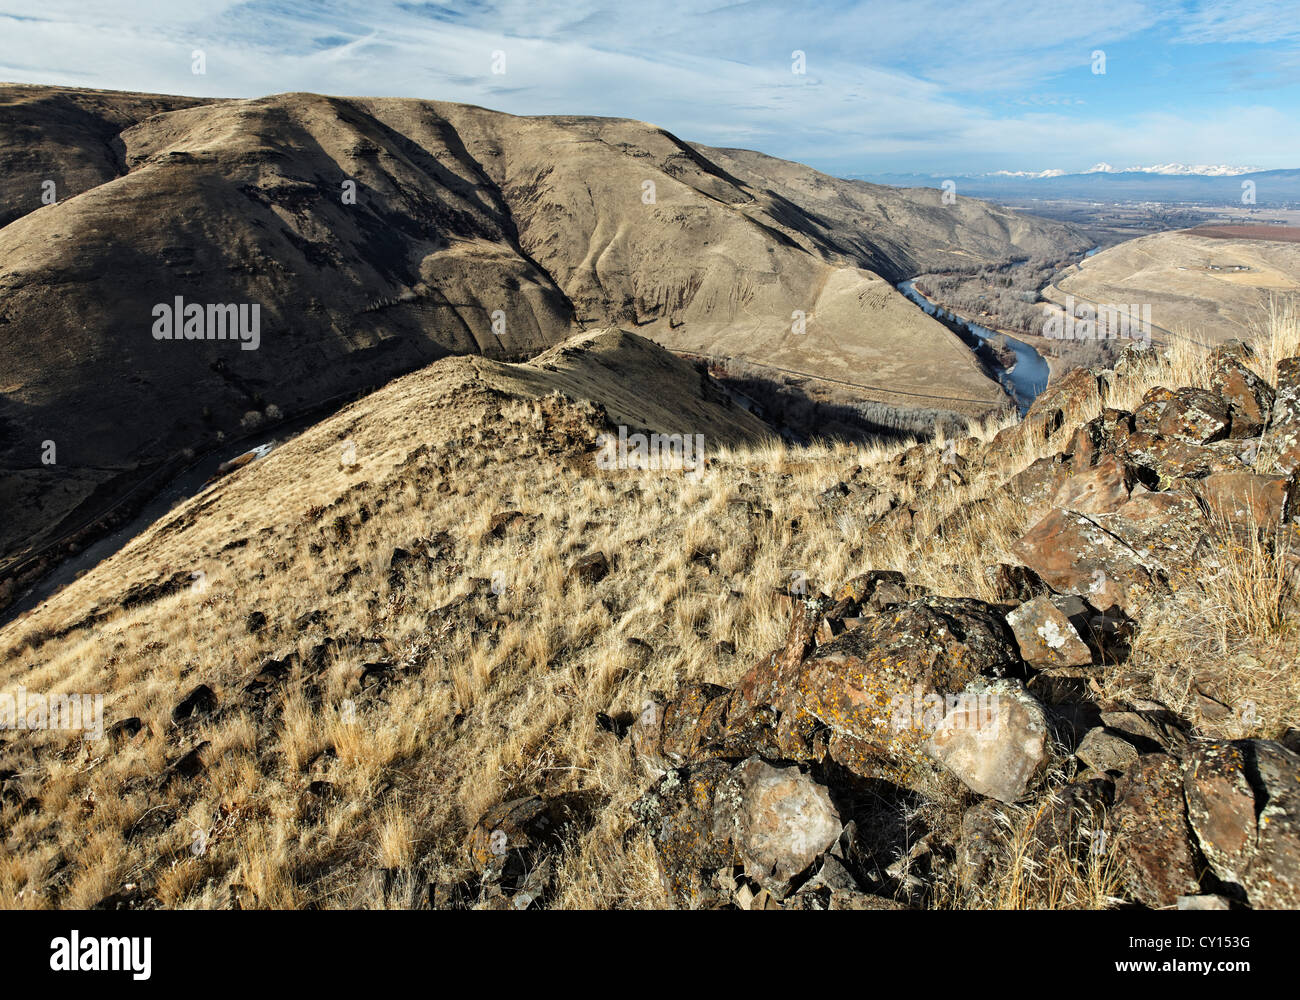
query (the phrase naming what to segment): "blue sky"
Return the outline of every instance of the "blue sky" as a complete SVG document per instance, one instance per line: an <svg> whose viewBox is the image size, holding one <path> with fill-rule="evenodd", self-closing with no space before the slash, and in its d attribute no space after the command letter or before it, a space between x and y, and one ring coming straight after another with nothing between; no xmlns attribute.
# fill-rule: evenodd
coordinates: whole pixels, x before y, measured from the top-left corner
<svg viewBox="0 0 1300 1000"><path fill-rule="evenodd" d="M250 0L0 0L0 80L231 97L303 90L343 95L402 96L469 102L518 114L598 114L648 120L692 141L754 148L840 174L893 171L956 174L1000 170L1085 169L1100 161L1125 166L1172 162L1300 168L1300 18L1295 1L1024 0L749 3L668 2L657 4L493 0L429 3L412 0ZM194 49L205 54L206 74L191 72ZM804 53L806 73L793 73L795 49ZM1105 53L1105 73L1092 72L1097 50Z"/></svg>

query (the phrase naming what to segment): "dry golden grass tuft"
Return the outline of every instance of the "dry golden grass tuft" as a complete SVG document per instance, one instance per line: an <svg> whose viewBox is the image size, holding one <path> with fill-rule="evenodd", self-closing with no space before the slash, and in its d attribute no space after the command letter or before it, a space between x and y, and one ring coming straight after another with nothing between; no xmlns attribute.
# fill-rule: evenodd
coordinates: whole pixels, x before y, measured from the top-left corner
<svg viewBox="0 0 1300 1000"><path fill-rule="evenodd" d="M104 693L107 722L139 716L144 731L112 746L50 731L7 740L0 761L38 806L0 805L0 906L81 907L140 884L170 907L409 907L431 880L465 874L464 835L486 808L515 795L581 792L600 804L587 827L571 832L559 860L555 905L574 907L668 906L646 839L626 835L630 807L647 782L625 745L596 724L597 713L637 712L648 697L697 680L732 685L755 659L780 644L788 620L775 591L800 573L826 589L868 568L899 569L938 594L992 598L982 567L1014 558L1011 545L1036 517L998 488L1050 447L1025 442L1012 449L987 447L1006 418L952 444L964 461L960 480L946 475L947 442L931 442L900 476L895 463L911 444L793 446L751 435L735 413L708 428L710 466L699 481L680 472L596 469L590 458L603 419L595 408L557 396L537 368L449 358L367 397L185 503L33 613L0 630L0 690ZM1157 697L1196 720L1204 670L1217 668L1220 695L1252 703L1251 734L1271 736L1300 723L1300 682L1293 676L1295 576L1257 544L1241 546L1223 574L1143 620L1131 661L1101 679L1107 695ZM1085 867L1034 853L1031 821L1007 830L1016 864L977 898L938 892L939 905L1109 906L1113 896L1111 860L1099 855ZM1204 355L1183 344L1119 380L1108 405L1131 407L1151 385L1204 384ZM1300 350L1295 308L1279 304L1266 319L1258 346L1262 374ZM176 727L171 708L198 683L217 692L219 712ZM244 692L263 662L296 656L289 678L262 697ZM204 583L124 608L130 588L201 573ZM206 741L204 777L163 783L173 763ZM609 575L591 584L569 577L575 559L598 550L609 558ZM558 355L567 388L601 396L598 374ZM633 369L603 395L612 415L633 421L637 403L625 390ZM1208 735L1244 735L1236 717L1201 726ZM842 481L858 490L833 503L820 495ZM356 465L338 461L345 441L356 447ZM417 556L390 568L395 548ZM911 523L886 511L915 506ZM494 513L520 512L493 530Z"/></svg>

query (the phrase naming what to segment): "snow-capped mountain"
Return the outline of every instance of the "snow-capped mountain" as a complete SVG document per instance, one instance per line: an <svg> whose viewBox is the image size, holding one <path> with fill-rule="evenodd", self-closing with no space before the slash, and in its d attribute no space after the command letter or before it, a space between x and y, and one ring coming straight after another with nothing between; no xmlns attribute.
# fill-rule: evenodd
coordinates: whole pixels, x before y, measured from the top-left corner
<svg viewBox="0 0 1300 1000"><path fill-rule="evenodd" d="M1192 165L1172 163L1119 168L1105 162L1099 162L1086 170L1077 173L1084 174L1105 173L1109 174L1134 173L1156 174L1171 176L1188 176L1229 177L1258 172L1264 168L1249 166L1213 165ZM1000 170L980 175L987 177L1003 177L1037 179L1070 176L1070 171L1054 168L1037 171L1022 171Z"/></svg>
<svg viewBox="0 0 1300 1000"><path fill-rule="evenodd" d="M1249 183L1254 205L1289 205L1300 203L1300 170L1288 169L1263 170L1247 166L1168 163L1145 166L1117 167L1103 161L1080 173L1054 168L1035 171L1002 170L974 175L871 174L857 175L857 179L901 187L940 187L943 181L954 182L958 194L980 198L1043 199L1067 198L1113 201L1194 203L1218 205L1241 204L1245 184Z"/></svg>
<svg viewBox="0 0 1300 1000"><path fill-rule="evenodd" d="M1171 163L1146 166L1132 166L1125 168L1116 168L1102 161L1083 173L1143 173L1173 176L1192 176L1225 177L1260 172L1263 168L1252 166L1213 165L1190 165L1178 163ZM1036 176L1061 176L1063 172L1056 173L1044 172Z"/></svg>
<svg viewBox="0 0 1300 1000"><path fill-rule="evenodd" d="M990 173L984 176L997 177L1009 177L1035 179L1063 176L1067 173L1063 170L1057 169L1050 169L1041 171L1011 171L1001 170Z"/></svg>

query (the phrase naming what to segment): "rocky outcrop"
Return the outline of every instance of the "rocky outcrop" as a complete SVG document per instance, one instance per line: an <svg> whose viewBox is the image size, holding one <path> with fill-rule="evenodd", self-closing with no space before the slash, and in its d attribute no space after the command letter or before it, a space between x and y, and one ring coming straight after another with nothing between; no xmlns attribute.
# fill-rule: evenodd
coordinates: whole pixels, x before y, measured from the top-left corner
<svg viewBox="0 0 1300 1000"><path fill-rule="evenodd" d="M1277 741L1199 741L1191 723L1157 702L1106 699L1096 682L1105 666L1125 663L1138 617L1221 571L1244 537L1286 545L1297 484L1289 472L1257 472L1251 462L1300 418L1293 384L1282 382L1277 393L1249 367L1249 356L1228 345L1211 358L1209 388L1152 389L1134 413L1112 408L1082 424L1070 422L1104 394L1114 375L1083 370L1063 379L995 449L1025 437L1060 442L1065 451L1033 463L1002 487L1016 502L1043 513L1013 545L1023 564L997 563L982 572L1001 605L927 594L901 574L872 569L833 591L793 597L786 642L751 666L734 688L696 684L648 706L632 729L634 750L661 779L639 810L673 891L686 904L794 908L874 905L884 885L865 872L880 872L900 899L928 890L911 868L917 858L974 894L1023 852L1035 866L1055 857L1084 870L1113 872L1123 900L1154 908L1295 907L1300 874L1300 757ZM851 858L839 870L831 843L837 823L856 829L851 805L863 781L931 805L977 797L942 837L934 830L876 867ZM895 463L897 476L921 478L924 455L912 448ZM732 864L749 886L718 876Z"/></svg>

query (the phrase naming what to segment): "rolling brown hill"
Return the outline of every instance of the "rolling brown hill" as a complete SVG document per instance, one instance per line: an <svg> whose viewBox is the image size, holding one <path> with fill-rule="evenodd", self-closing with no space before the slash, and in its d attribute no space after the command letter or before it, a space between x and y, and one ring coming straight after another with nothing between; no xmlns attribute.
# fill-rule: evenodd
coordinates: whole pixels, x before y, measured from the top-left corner
<svg viewBox="0 0 1300 1000"><path fill-rule="evenodd" d="M1061 306L1070 295L1079 303L1117 303L1150 305L1153 338L1158 343L1186 337L1212 344L1250 336L1260 324L1271 300L1300 292L1300 246L1290 241L1265 239L1241 225L1206 232L1195 229L1150 234L1109 248L1070 268L1044 296ZM1273 230L1284 236L1284 227L1259 227Z"/></svg>
<svg viewBox="0 0 1300 1000"><path fill-rule="evenodd" d="M501 358L531 356L583 328L626 325L675 349L750 358L817 374L950 398L948 408L978 413L1005 399L956 338L895 294L891 281L959 254L989 260L1081 244L1072 228L966 201L942 207L935 192L900 191L834 179L756 154L695 148L657 127L627 120L561 117L525 118L440 102L287 94L255 100L212 101L15 86L0 89L0 155L19 180L0 206L9 222L0 231L0 502L16 513L0 534L0 556L12 561L96 517L142 481L255 426L364 391L446 355L472 353ZM242 304L261 310L257 350L230 341L154 339L155 307L177 300L193 305ZM41 205L40 179L57 179L60 202ZM806 316L806 334L791 331L796 311ZM57 464L42 463L48 441L57 449ZM917 405L914 399L883 393L884 401Z"/></svg>

